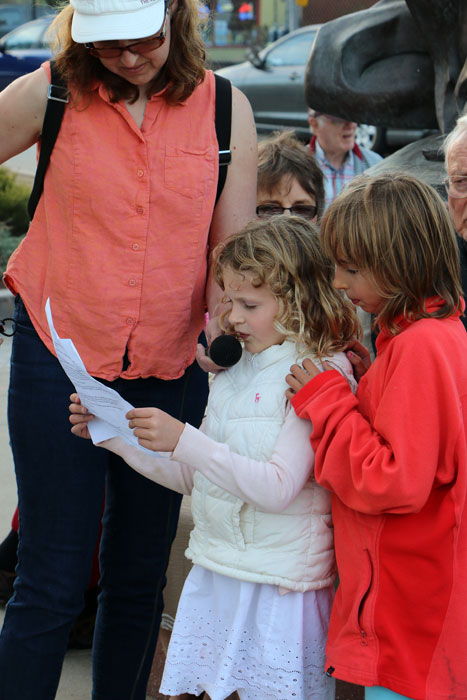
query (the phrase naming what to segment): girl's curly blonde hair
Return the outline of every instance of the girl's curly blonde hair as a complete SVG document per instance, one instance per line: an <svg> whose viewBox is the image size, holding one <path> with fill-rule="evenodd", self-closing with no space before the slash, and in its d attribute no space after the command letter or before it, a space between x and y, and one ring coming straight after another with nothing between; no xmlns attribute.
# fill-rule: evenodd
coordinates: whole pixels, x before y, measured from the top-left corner
<svg viewBox="0 0 467 700"><path fill-rule="evenodd" d="M296 342L299 352L311 351L320 359L342 349L351 338L360 336L360 325L353 307L333 285L334 268L321 249L317 231L311 223L300 217L283 215L250 222L241 231L217 246L213 253L213 273L219 285L224 289L223 275L226 268L239 274L248 273L254 277L254 286L267 285L277 300L279 308L275 324L276 329L288 339ZM228 328L228 309L223 315L224 329Z"/></svg>

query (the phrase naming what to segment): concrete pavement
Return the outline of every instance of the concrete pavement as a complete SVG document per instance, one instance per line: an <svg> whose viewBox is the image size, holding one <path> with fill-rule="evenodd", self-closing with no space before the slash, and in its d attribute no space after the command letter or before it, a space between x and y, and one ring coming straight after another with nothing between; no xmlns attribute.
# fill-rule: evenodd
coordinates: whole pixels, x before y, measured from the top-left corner
<svg viewBox="0 0 467 700"><path fill-rule="evenodd" d="M18 179L28 179L32 185L36 167L36 146L33 146L4 163L1 167L5 167L18 176Z"/></svg>

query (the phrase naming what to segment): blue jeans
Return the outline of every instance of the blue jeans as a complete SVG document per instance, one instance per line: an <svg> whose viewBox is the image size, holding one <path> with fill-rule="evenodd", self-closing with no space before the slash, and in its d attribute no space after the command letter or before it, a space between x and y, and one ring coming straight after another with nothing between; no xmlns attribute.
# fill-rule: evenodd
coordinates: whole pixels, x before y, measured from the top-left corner
<svg viewBox="0 0 467 700"><path fill-rule="evenodd" d="M20 524L17 576L14 595L7 607L0 639L0 700L52 700L55 696L70 630L83 605L83 597L89 578L105 493L105 505L100 554L101 590L93 649L93 700L143 700L154 653L163 605L162 594L170 549L176 530L181 496L140 476L113 454L71 434L68 407L72 386L55 358L42 343L32 325L22 302L18 298L15 311L17 329L12 348L8 417L18 488ZM135 406L154 405L197 427L201 421L207 397L207 376L195 363L179 380L165 381L155 378L131 380L118 379L109 384Z"/></svg>

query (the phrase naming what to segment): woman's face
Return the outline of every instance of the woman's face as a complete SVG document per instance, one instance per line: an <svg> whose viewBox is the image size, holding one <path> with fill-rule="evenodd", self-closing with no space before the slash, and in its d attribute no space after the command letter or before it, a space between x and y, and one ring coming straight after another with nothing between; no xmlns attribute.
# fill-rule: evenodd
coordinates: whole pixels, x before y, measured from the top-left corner
<svg viewBox="0 0 467 700"><path fill-rule="evenodd" d="M113 58L98 57L103 66L113 73L121 77L136 86L143 88L157 77L165 64L169 54L171 37L170 32L171 28L170 23L170 10L166 13L163 26L155 33L142 38L128 40L93 42L95 48L101 48L113 46L124 47L138 42L143 42L147 39L156 37L165 30L165 41L161 46L148 53L137 54L127 50L122 52L120 56Z"/></svg>
<svg viewBox="0 0 467 700"><path fill-rule="evenodd" d="M262 189L258 189L257 196L257 207L262 207L265 211L264 217L268 217L269 215L285 213L289 215L295 215L302 216L316 222L317 218L316 211L311 217L306 211L311 207L316 207L316 201L315 197L306 192L295 177L287 176L283 176L278 185L270 191ZM269 208L271 213L267 214L267 208Z"/></svg>

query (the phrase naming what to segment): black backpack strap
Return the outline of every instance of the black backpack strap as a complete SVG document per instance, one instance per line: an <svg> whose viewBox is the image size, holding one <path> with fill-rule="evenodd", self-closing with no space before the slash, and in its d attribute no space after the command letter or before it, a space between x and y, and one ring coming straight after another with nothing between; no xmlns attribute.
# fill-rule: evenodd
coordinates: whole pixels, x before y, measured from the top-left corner
<svg viewBox="0 0 467 700"><path fill-rule="evenodd" d="M45 175L53 148L60 129L62 119L65 107L69 99L68 92L66 84L58 72L55 65L55 61L50 61L51 77L51 82L49 86L47 106L42 127L41 144L40 153L33 186L31 194L28 203L28 212L31 220L33 217L38 203L42 193L44 180Z"/></svg>
<svg viewBox="0 0 467 700"><path fill-rule="evenodd" d="M51 81L49 86L47 106L42 129L41 148L33 186L28 205L28 212L31 219L32 219L43 189L43 182L50 158L60 127L66 103L68 102L68 93L66 85L55 67L55 61L50 61ZM216 134L219 146L219 171L216 204L222 192L227 173L227 167L231 161L230 139L231 133L231 121L232 105L231 82L215 73L216 94L215 99L215 122Z"/></svg>
<svg viewBox="0 0 467 700"><path fill-rule="evenodd" d="M232 102L232 91L230 81L214 73L215 77L216 94L215 97L215 122L216 134L219 147L219 168L218 183L216 197L216 204L221 194L225 183L227 173L227 167L231 162L231 152L230 148L231 128Z"/></svg>

